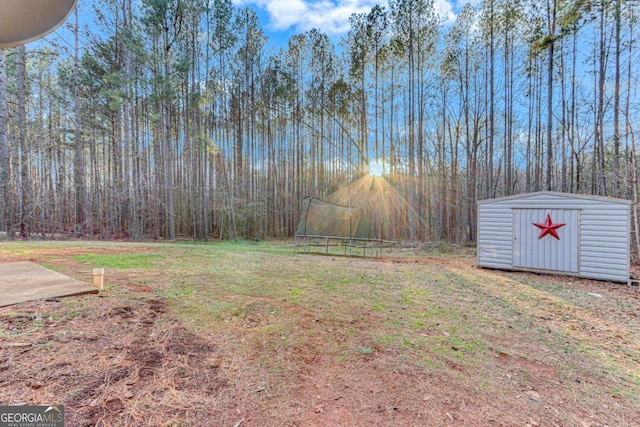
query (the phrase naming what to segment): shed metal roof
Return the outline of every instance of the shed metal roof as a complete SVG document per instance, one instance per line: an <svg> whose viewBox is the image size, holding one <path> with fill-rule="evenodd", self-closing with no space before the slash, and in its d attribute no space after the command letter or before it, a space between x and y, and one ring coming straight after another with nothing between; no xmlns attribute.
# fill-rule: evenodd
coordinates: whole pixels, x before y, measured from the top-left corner
<svg viewBox="0 0 640 427"><path fill-rule="evenodd" d="M477 204L481 204L506 201L530 198L543 195L586 200L595 201L599 201L609 203L615 203L629 205L633 203L628 200L612 197L570 193L551 191L538 191L540 192L526 193L490 199L478 200Z"/></svg>

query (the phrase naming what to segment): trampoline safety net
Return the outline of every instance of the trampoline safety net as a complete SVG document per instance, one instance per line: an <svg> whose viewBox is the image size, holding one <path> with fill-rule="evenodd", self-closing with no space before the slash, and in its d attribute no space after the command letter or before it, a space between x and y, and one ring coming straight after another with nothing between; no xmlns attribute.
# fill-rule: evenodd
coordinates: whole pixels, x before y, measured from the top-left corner
<svg viewBox="0 0 640 427"><path fill-rule="evenodd" d="M381 241L380 230L382 220L374 215L368 208L342 206L324 201L315 197L305 197L302 202L302 208L296 232L296 248L300 238L308 243L310 239L321 239L321 246L329 246L329 240L339 240L353 242L376 242Z"/></svg>

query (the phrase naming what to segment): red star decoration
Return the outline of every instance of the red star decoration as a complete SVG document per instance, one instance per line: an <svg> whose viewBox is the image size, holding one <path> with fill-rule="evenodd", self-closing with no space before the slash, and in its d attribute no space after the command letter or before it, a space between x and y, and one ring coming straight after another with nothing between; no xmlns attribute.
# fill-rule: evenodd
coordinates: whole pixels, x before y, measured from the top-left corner
<svg viewBox="0 0 640 427"><path fill-rule="evenodd" d="M550 214L548 214L545 223L534 223L532 224L541 229L540 236L539 234L539 239L543 238L544 236L548 234L554 237L560 241L560 238L555 230L567 224L562 223L558 223L554 224L551 219Z"/></svg>

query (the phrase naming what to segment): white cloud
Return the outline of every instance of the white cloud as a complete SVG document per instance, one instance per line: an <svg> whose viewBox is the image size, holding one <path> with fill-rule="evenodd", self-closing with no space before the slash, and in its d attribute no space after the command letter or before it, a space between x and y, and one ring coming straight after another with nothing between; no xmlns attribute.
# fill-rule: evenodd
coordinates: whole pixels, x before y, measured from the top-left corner
<svg viewBox="0 0 640 427"><path fill-rule="evenodd" d="M368 13L375 4L386 5L387 1L365 0L232 0L236 6L256 6L266 11L270 18L269 27L273 30L285 30L294 28L300 31L305 31L316 28L330 35L340 35L346 33L349 28L349 17L355 13Z"/></svg>
<svg viewBox="0 0 640 427"><path fill-rule="evenodd" d="M470 4L473 6L479 6L482 4L482 0L457 0L456 4L458 8L458 9L462 9L462 7L466 4Z"/></svg>
<svg viewBox="0 0 640 427"><path fill-rule="evenodd" d="M450 23L455 21L456 17L455 13L453 11L453 6L451 2L447 0L434 0L434 6L435 12L441 16L445 21L445 22Z"/></svg>
<svg viewBox="0 0 640 427"><path fill-rule="evenodd" d="M269 16L268 27L274 31L282 31L294 28L299 31L305 31L316 28L329 35L344 35L349 29L349 17L355 13L367 13L377 4L388 7L388 0L232 0L236 6L253 6L264 10ZM434 9L448 22L453 22L456 18L451 0L434 0ZM458 0L463 2L477 0Z"/></svg>
<svg viewBox="0 0 640 427"><path fill-rule="evenodd" d="M284 1L272 0L234 0L233 3L237 6L241 7L246 6L255 6L265 10L268 14L270 20L269 25L272 30L285 30L299 25L301 17L307 14L309 8L306 0L288 0Z"/></svg>

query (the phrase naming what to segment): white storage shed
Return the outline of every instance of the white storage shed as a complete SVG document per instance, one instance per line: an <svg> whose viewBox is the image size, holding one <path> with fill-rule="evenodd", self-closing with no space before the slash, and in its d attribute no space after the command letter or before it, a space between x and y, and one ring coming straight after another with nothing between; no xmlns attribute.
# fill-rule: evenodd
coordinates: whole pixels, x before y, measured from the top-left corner
<svg viewBox="0 0 640 427"><path fill-rule="evenodd" d="M615 198L544 191L500 198L478 201L478 218L477 257L479 266L497 269L531 271L556 274L563 274L608 281L630 283L630 231L631 201Z"/></svg>

